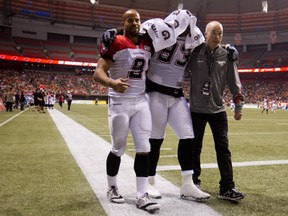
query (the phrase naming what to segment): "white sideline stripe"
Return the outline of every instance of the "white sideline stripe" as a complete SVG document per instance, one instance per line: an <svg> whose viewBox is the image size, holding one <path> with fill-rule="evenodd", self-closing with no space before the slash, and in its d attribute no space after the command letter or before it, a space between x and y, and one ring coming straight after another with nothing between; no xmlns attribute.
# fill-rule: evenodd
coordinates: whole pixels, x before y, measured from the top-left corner
<svg viewBox="0 0 288 216"><path fill-rule="evenodd" d="M137 209L135 204L136 188L135 174L133 167L133 159L126 154L122 156L120 171L118 175L118 185L119 189L126 200L126 204L114 204L108 201L106 195L107 188L106 171L106 158L110 150L111 145L106 141L59 111L55 109L48 111L65 141L69 149L79 166L107 214L109 216L117 215L118 216L146 216L150 213ZM179 215L185 216L186 215L208 216L221 215L213 209L203 203L188 201L180 199L179 188L159 175L156 176L159 188L163 192L162 194L163 198L158 201L162 207L158 215L172 216Z"/></svg>
<svg viewBox="0 0 288 216"><path fill-rule="evenodd" d="M25 109L25 110L18 113L5 121L0 124L0 128L1 127L7 123L15 118L20 115L28 109Z"/></svg>
<svg viewBox="0 0 288 216"><path fill-rule="evenodd" d="M258 161L240 162L232 162L233 167L240 167L253 166L270 165L279 165L288 164L288 160L271 160L269 161ZM178 165L173 165L169 166L158 166L157 169L159 171L176 170L180 170L180 166ZM218 165L215 163L210 163L206 164L201 164L201 168L218 168Z"/></svg>
<svg viewBox="0 0 288 216"><path fill-rule="evenodd" d="M167 151L172 150L172 148L161 148L161 151ZM128 149L126 150L128 151L134 151L134 148L130 148ZM128 143L128 145L133 145L134 147L134 144L132 143Z"/></svg>

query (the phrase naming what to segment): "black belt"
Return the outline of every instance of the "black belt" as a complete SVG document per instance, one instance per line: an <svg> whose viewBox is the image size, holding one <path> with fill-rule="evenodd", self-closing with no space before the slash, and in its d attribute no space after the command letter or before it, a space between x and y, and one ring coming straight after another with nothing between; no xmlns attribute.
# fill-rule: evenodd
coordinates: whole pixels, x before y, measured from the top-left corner
<svg viewBox="0 0 288 216"><path fill-rule="evenodd" d="M147 78L146 81L146 92L152 92L154 91L159 92L166 95L170 95L174 97L184 97L182 88L179 89L165 86L161 85L158 84L154 82Z"/></svg>

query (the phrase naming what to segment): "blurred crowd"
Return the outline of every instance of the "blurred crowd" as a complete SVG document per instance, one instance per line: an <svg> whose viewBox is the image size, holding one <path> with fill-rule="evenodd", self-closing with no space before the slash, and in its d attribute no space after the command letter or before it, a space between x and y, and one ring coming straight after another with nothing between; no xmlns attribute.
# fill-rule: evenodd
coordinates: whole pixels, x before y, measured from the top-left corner
<svg viewBox="0 0 288 216"><path fill-rule="evenodd" d="M45 72L29 70L19 72L15 70L0 70L0 97L4 102L8 92L11 90L14 97L14 100L21 96L21 91L23 93L27 103L37 89L43 89L43 90L47 96L52 95L57 102L61 95L66 95L69 90L74 96L92 96L107 95L107 88L93 81L92 77L93 73L81 74L77 74L69 72ZM264 99L268 99L272 101L283 102L287 103L288 99L288 76L278 76L273 74L273 78L271 77L260 76L253 78L245 79L241 79L243 90L245 97L245 103L260 104ZM184 84L184 95L188 99L190 81L186 80ZM228 104L232 97L227 89L225 98Z"/></svg>
<svg viewBox="0 0 288 216"><path fill-rule="evenodd" d="M16 93L17 92L23 91L27 94L31 93L37 89L35 88L42 88L46 91L52 92L56 94L65 93L69 91L74 95L84 95L82 96L91 95L103 95L107 94L107 88L103 87L92 80L92 74L78 74L67 72L60 72L55 73L51 72L42 72L29 70L20 72L15 70L0 70L0 95L3 95L8 89L12 87Z"/></svg>

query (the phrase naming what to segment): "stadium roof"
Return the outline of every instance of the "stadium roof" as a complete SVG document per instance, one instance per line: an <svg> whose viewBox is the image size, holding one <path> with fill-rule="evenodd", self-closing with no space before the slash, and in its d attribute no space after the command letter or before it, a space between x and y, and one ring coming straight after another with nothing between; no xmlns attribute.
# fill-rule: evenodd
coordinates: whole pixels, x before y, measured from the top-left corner
<svg viewBox="0 0 288 216"><path fill-rule="evenodd" d="M179 3L183 4L183 9L189 9L197 18L197 26L203 31L206 25L209 21L216 20L223 24L225 31L225 39L232 40L236 34L241 34L244 44L266 43L271 34L277 34L277 42L287 42L288 26L288 0L267 0L267 12L263 12L263 4L264 0L94 0L98 3L93 4L88 0L20 0L15 1L7 0L2 0L0 4L0 25L12 27L14 37L16 32L27 32L28 25L32 23L38 31L44 23L37 27L35 23L45 21L48 25L45 27L49 33L56 26L58 27L57 31L63 34L62 30L63 26L79 26L95 31L88 33L96 37L100 36L105 29L118 27L121 23L121 16L127 9L134 8L140 12L142 22L151 18L164 18L171 12L178 8ZM84 31L78 30L77 35L79 32L84 35Z"/></svg>
<svg viewBox="0 0 288 216"><path fill-rule="evenodd" d="M179 3L183 3L183 8L191 11L196 16L199 21L198 24L205 23L207 20L207 16L215 14L232 14L235 16L247 13L254 13L261 12L263 8L262 4L263 0L95 0L100 4L91 4L90 0L19 0L15 1L5 0L0 2L0 15L4 13L5 25L9 21L9 17L24 15L28 17L37 19L41 18L45 18L49 20L53 23L58 22L75 23L75 19L77 18L76 22L80 23L83 25L91 25L95 24L99 27L109 27L109 23L101 21L110 20L110 26L115 26L115 21L120 18L121 14L127 9L132 8L139 10L141 15L142 21L151 18L165 18L169 13L178 8ZM267 0L268 11L271 12L288 11L288 0ZM276 21L277 23L277 17L275 17Z"/></svg>
<svg viewBox="0 0 288 216"><path fill-rule="evenodd" d="M262 11L262 0L119 0L99 0L99 4L103 4L122 7L129 8L141 9L152 10L160 11L165 13L169 13L176 9L177 9L179 3L182 3L184 7L182 8L190 10L193 13L197 15L205 14L206 13L210 14L217 13L237 13L257 12ZM288 0L267 0L269 10L280 10L288 7ZM86 2L81 0L77 0L77 2Z"/></svg>

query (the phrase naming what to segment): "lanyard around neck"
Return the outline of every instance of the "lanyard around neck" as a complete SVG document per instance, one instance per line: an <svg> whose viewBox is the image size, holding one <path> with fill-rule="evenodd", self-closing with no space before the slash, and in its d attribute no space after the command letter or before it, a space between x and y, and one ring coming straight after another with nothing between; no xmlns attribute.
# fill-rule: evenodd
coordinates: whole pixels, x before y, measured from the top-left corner
<svg viewBox="0 0 288 216"><path fill-rule="evenodd" d="M209 50L207 46L206 45L205 55L206 61L208 68L209 76L210 78L213 69L215 54L215 50L211 51Z"/></svg>

